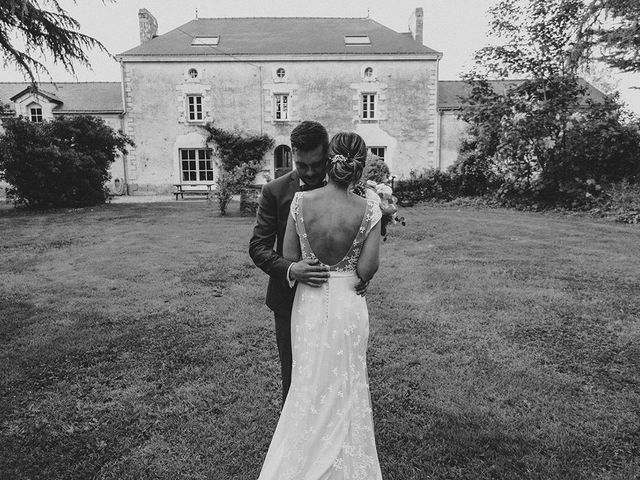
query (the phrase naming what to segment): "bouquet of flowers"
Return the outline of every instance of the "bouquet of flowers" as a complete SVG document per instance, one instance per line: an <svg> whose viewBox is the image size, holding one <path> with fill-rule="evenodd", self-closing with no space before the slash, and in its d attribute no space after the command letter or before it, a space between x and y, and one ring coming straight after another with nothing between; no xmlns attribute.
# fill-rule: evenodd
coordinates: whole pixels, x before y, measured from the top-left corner
<svg viewBox="0 0 640 480"><path fill-rule="evenodd" d="M398 216L397 198L393 194L392 188L388 185L384 183L378 183L372 180L368 180L364 183L360 182L354 188L354 192L363 197L372 200L377 201L382 212L381 229L381 234L385 242L387 238L387 225L399 223L405 227L406 221L404 217Z"/></svg>

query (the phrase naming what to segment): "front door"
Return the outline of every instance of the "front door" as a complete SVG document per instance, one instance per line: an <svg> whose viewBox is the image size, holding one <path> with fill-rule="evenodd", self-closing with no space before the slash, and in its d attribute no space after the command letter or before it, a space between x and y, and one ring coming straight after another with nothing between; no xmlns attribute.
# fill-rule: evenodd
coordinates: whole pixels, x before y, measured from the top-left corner
<svg viewBox="0 0 640 480"><path fill-rule="evenodd" d="M292 169L292 156L290 147L286 145L279 145L274 152L274 171L275 179L291 171Z"/></svg>

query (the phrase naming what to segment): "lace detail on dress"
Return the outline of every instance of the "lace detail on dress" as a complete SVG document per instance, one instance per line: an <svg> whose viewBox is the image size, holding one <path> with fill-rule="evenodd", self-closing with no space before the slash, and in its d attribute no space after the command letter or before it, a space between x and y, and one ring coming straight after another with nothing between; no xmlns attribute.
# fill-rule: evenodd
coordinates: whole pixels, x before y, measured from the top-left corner
<svg viewBox="0 0 640 480"><path fill-rule="evenodd" d="M368 379L366 355L369 335L369 317L365 298L356 294L355 287L359 281L355 273L356 265L365 236L380 218L380 209L370 201L351 247L343 260L330 268L334 271L348 272L332 275L322 287L312 287L301 282L297 287L291 315L292 376L291 386L258 480L382 480L376 448ZM317 259L311 249L304 226L302 197L300 192L293 198L290 210L299 235L303 259Z"/></svg>
<svg viewBox="0 0 640 480"><path fill-rule="evenodd" d="M374 205L372 211L372 215L371 219L367 228L367 231L365 236L368 235L372 228L380 221L382 217L382 213L378 201L377 204L374 200Z"/></svg>
<svg viewBox="0 0 640 480"><path fill-rule="evenodd" d="M297 219L299 214L300 204L301 192L296 192L292 200L290 207L290 214L293 218L295 222L296 232L300 237L300 233Z"/></svg>
<svg viewBox="0 0 640 480"><path fill-rule="evenodd" d="M290 213L294 218L296 226L296 231L299 237L302 259L309 259L313 261L318 261L323 265L328 266L330 271L343 272L355 272L360 254L365 238L378 221L380 221L382 214L378 205L372 200L367 200L367 207L358 231L350 248L345 256L341 261L334 265L327 265L320 261L311 248L304 224L302 201L305 192L297 192L294 196L290 209Z"/></svg>

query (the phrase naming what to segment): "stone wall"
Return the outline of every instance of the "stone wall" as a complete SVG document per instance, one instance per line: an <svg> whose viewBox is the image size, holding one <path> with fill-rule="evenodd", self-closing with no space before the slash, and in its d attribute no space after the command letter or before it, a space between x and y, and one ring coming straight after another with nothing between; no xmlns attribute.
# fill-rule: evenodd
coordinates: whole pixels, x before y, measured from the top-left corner
<svg viewBox="0 0 640 480"><path fill-rule="evenodd" d="M459 148L468 128L466 122L457 118L458 111L452 110L444 110L439 112L440 122L440 144L439 149L440 153L439 166L440 170L445 170L457 160Z"/></svg>
<svg viewBox="0 0 640 480"><path fill-rule="evenodd" d="M436 109L437 81L437 61L395 60L357 61L344 60L340 61L294 61L249 63L232 61L206 62L125 62L123 70L125 97L125 131L137 143L127 158L127 177L133 194L169 192L180 179L179 148L204 148L206 135L200 125L212 120L220 128L235 129L253 133L265 133L277 140L274 146L289 145L289 133L301 120L317 120L327 127L330 135L343 130L359 132L370 146L386 147L386 159L393 173L399 177L407 175L412 169L420 170L438 166L437 146L438 120ZM203 95L203 122L190 122L187 117L186 97L189 93ZM290 117L288 121L274 120L274 94L289 94L290 104ZM376 121L360 119L361 93L376 94ZM274 177L273 150L267 154L265 174L258 182ZM364 75L366 66L374 69L371 76ZM284 75L278 75L278 68L284 68ZM198 71L194 79L192 69Z"/></svg>

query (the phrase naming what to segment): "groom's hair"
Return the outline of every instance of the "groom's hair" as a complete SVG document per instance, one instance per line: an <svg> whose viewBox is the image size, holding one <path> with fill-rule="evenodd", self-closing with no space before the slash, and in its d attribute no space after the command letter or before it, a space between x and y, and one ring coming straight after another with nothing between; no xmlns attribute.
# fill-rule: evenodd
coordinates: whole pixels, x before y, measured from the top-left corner
<svg viewBox="0 0 640 480"><path fill-rule="evenodd" d="M324 154L328 152L329 139L327 131L320 123L313 121L303 121L293 129L290 136L291 144L294 149L305 152L313 150L322 144Z"/></svg>

